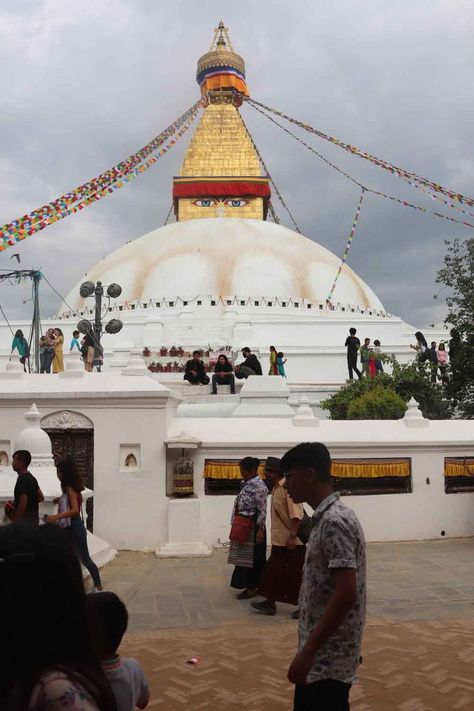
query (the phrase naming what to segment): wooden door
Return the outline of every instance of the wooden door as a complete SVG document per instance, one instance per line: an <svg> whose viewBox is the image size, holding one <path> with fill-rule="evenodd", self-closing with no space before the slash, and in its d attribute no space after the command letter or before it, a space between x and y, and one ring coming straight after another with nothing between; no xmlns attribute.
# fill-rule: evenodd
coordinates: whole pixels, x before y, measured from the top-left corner
<svg viewBox="0 0 474 711"><path fill-rule="evenodd" d="M53 455L55 463L69 456L75 460L80 471L84 479L85 486L90 489L94 489L94 434L93 429L45 429L51 440Z"/></svg>

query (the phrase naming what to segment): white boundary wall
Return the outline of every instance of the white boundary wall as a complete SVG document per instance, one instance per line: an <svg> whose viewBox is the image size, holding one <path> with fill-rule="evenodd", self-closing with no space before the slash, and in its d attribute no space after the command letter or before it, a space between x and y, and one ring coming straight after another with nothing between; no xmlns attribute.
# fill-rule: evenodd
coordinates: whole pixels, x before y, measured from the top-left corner
<svg viewBox="0 0 474 711"><path fill-rule="evenodd" d="M195 455L195 492L201 503L201 539L209 545L215 545L219 537L223 541L228 539L229 523L234 497L226 495L205 495L203 474L205 459L238 459L248 455L264 458L269 455L280 456L290 447L302 441L321 441L327 445L333 458L411 458L412 493L345 496L344 501L355 510L360 518L368 541L392 541L474 536L474 492L444 493L444 457L474 456L474 434L471 423L466 421L432 421L426 427L410 429L403 421L361 421L353 422L321 421L317 427L294 427L291 420L205 421L193 418L186 421L179 420L179 429L194 437L202 438L202 447ZM228 441L230 436L233 440L240 434L249 434L248 440ZM219 430L227 441L218 442ZM259 433L262 441L256 443ZM208 441L212 432L213 442Z"/></svg>
<svg viewBox="0 0 474 711"><path fill-rule="evenodd" d="M130 368L127 375L117 373L87 374L80 372L67 372L61 376L30 376L15 372L0 374L0 442L9 455L17 434L24 426L24 415L34 401L43 415L66 411L86 416L94 426L95 532L116 549L151 550L165 546L180 553L200 549L196 544L215 545L218 539L227 540L233 496L205 495L203 474L205 458L239 459L249 454L263 459L269 455L280 456L290 447L302 441L325 442L334 458L410 457L412 462L413 493L403 494L350 496L345 499L360 516L368 540L378 541L438 538L443 530L447 537L474 535L474 493L445 494L443 477L444 457L474 456L474 430L470 421L429 421L421 420L377 421L319 421L300 407L296 416L286 404L289 393L281 379L264 377L247 381L236 401L235 411L224 411L217 400L205 415L177 417L175 395L139 368ZM196 442L196 449L188 450L195 461L195 497L177 502L167 496L172 456L167 444L186 440ZM138 468L125 468L121 457L127 448L138 457Z"/></svg>

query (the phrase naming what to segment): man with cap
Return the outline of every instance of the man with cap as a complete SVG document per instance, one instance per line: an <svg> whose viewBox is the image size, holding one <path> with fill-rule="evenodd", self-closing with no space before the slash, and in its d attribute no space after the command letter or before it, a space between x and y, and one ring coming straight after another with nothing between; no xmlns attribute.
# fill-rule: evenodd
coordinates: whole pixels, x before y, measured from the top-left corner
<svg viewBox="0 0 474 711"><path fill-rule="evenodd" d="M266 598L261 602L252 602L251 606L257 612L268 615L274 615L276 611L276 602L284 602L297 606L305 554L305 547L298 537L298 531L303 515L303 505L294 503L284 487L284 475L281 460L275 457L268 457L265 466L265 480L271 489L271 539L272 545L270 557L267 561L259 587L259 593Z"/></svg>

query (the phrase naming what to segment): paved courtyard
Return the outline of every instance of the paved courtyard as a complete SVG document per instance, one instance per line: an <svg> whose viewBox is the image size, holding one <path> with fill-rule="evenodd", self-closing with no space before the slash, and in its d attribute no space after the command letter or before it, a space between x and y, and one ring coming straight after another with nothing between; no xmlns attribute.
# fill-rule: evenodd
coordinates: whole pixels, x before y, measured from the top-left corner
<svg viewBox="0 0 474 711"><path fill-rule="evenodd" d="M231 569L226 563L226 550L217 550L211 558L190 560L158 560L152 555L124 552L102 572L106 587L118 593L126 603L130 614L130 625L122 653L137 656L144 666L152 684L152 708L179 709L244 708L248 711L266 711L291 708L292 689L286 680L286 670L294 652L296 640L296 623L289 617L293 608L280 604L276 617L262 617L252 612L248 602L238 602L228 584ZM461 539L419 543L371 544L368 548L368 620L364 640L360 682L352 688L351 701L353 711L423 711L474 708L474 676L471 671L474 655L474 539ZM200 657L200 663L192 668L185 663L192 656Z"/></svg>

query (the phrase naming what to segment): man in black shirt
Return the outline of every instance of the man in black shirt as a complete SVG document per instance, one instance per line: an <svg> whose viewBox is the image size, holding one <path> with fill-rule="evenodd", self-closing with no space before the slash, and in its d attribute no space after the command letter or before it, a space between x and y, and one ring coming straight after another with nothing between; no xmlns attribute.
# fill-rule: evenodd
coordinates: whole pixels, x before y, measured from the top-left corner
<svg viewBox="0 0 474 711"><path fill-rule="evenodd" d="M247 378L251 375L262 375L262 368L260 363L255 354L251 353L250 348L245 347L241 350L245 360L240 364L235 366L235 377L240 379Z"/></svg>
<svg viewBox="0 0 474 711"><path fill-rule="evenodd" d="M356 336L356 329L352 327L349 332L350 334L347 338L345 344L346 349L347 347L347 359L349 375L349 379L353 380L353 371L355 371L359 379L363 376L357 367L357 357L358 351L360 347L360 340Z"/></svg>
<svg viewBox="0 0 474 711"><path fill-rule="evenodd" d="M21 522L39 525L39 516L38 511L40 502L44 501L44 497L42 492L35 477L28 471L28 467L31 462L31 455L29 451L25 450L18 450L13 454L12 461L12 469L16 471L18 476L14 491L14 508L7 513L13 523Z"/></svg>
<svg viewBox="0 0 474 711"><path fill-rule="evenodd" d="M183 378L191 384L208 384L210 380L206 373L203 361L201 359L201 351L193 351L193 358L186 362L185 371Z"/></svg>

